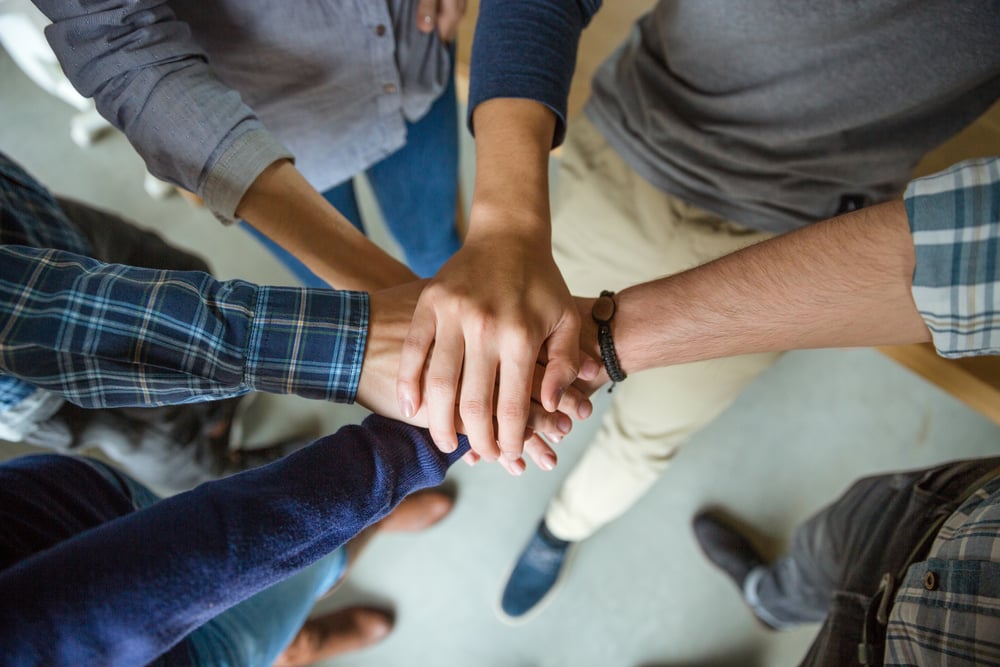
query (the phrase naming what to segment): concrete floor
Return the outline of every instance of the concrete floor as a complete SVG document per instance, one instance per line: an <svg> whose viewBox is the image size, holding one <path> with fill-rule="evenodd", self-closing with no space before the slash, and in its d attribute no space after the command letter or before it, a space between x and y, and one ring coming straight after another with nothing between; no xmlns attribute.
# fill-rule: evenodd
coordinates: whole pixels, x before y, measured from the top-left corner
<svg viewBox="0 0 1000 667"><path fill-rule="evenodd" d="M396 630L384 644L333 663L364 666L509 667L545 666L794 665L813 638L815 625L780 634L766 634L743 607L735 591L699 554L688 527L692 513L705 504L723 504L758 527L765 544L776 553L797 524L863 474L1000 452L1000 428L870 349L787 353L724 416L693 439L654 489L625 516L579 548L560 593L532 622L512 627L499 622L494 611L505 575L551 496L596 427L607 396L598 396L598 416L582 424L560 445L561 465L551 474L532 469L521 479L512 479L495 466L457 467L451 474L460 494L453 516L423 535L378 537L360 561L344 590L322 604L325 610L358 601L394 606L398 618ZM218 276L289 285L289 275L239 230L222 228L212 217L177 197L155 202L142 191L142 164L123 137L114 134L87 149L78 149L67 138L72 109L38 89L0 52L0 147L52 189L118 211L209 257ZM361 417L363 410L297 400L272 401L251 437L265 439L270 431L298 428L307 423L322 431ZM24 447L0 444L3 459L23 451ZM465 137L466 174L472 174L469 140Z"/></svg>

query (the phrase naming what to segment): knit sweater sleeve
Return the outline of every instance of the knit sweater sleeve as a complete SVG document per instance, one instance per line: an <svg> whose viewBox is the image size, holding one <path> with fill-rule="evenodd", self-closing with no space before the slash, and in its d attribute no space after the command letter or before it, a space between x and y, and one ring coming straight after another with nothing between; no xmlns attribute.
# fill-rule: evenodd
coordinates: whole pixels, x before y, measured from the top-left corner
<svg viewBox="0 0 1000 667"><path fill-rule="evenodd" d="M167 652L193 630L226 609L318 560L388 513L410 492L440 483L448 467L469 448L465 442L452 454L439 453L426 431L374 415L359 426L348 426L271 465L207 484L87 530L27 558L0 572L0 638L5 664L79 665L144 665ZM75 490L67 483L51 496L54 503Z"/></svg>
<svg viewBox="0 0 1000 667"><path fill-rule="evenodd" d="M575 66L578 43L582 31L601 5L601 0L483 0L480 5L472 53L469 102L469 126L472 131L472 113L478 104L494 98L523 98L535 100L549 107L557 115L557 126L553 142L554 146L561 144L565 135L568 94Z"/></svg>

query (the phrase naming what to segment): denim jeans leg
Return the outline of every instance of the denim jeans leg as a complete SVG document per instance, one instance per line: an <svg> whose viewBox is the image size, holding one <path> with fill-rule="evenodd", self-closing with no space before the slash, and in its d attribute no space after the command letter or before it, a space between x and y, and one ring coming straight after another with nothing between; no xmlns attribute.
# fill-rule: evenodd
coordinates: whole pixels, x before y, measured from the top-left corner
<svg viewBox="0 0 1000 667"><path fill-rule="evenodd" d="M343 576L347 566L347 552L342 547L295 574L222 613L194 631L187 637L195 664L214 667L270 667L295 636L307 619L315 601L330 589Z"/></svg>
<svg viewBox="0 0 1000 667"><path fill-rule="evenodd" d="M367 175L387 226L403 250L408 266L422 277L432 276L462 245L456 225L459 180L458 117L454 75L446 88L424 117L414 123L407 122L407 145L368 169Z"/></svg>

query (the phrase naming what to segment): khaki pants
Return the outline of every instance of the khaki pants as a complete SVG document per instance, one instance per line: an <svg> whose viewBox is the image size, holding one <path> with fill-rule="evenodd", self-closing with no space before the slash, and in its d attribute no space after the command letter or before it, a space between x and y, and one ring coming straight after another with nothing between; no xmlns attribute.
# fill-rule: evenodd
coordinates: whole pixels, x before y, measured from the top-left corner
<svg viewBox="0 0 1000 667"><path fill-rule="evenodd" d="M655 188L629 168L585 117L573 121L561 163L553 224L553 254L573 294L595 297L603 289L617 290L693 267L772 236L733 224ZM777 358L778 354L759 354L667 367L633 374L615 388L611 407L598 434L548 507L545 519L550 531L559 538L574 541L582 540L626 511L647 491L685 440L725 410L751 381Z"/></svg>

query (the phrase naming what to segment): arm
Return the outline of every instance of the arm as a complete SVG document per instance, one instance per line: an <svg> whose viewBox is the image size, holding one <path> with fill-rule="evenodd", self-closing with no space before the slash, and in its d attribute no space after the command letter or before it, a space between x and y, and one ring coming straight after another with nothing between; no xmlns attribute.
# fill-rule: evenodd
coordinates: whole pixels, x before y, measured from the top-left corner
<svg viewBox="0 0 1000 667"><path fill-rule="evenodd" d="M316 399L350 403L355 397L365 347L368 317L368 297L364 293L257 286L240 280L221 282L199 272L161 271L106 264L70 252L0 245L0 320L0 368L10 375L55 392L80 405L90 407L167 404L233 396L252 390L295 394Z"/></svg>
<svg viewBox="0 0 1000 667"><path fill-rule="evenodd" d="M904 200L880 204L771 239L688 271L621 291L616 298L618 308L612 323L615 346L624 372L740 354L810 348L867 346L927 342L933 339L941 355L997 354L1000 350L991 340L1000 328L1000 305L991 287L1000 280L996 202L1000 200L999 158L968 162L940 174L912 183ZM584 350L596 351L596 327L589 315L592 299L578 300L581 316L587 313L581 344Z"/></svg>
<svg viewBox="0 0 1000 667"><path fill-rule="evenodd" d="M0 329L0 368L11 376L53 392L85 407L148 406L228 397L255 390L339 402L357 402L386 415L399 416L392 391L400 351L419 288L419 283L376 295L371 310L367 293L259 286L241 281L220 282L201 272L161 271L106 264L70 252L0 245L0 312L6 321ZM568 416L534 407L530 419L532 429L561 437L572 428ZM555 466L555 454L546 444L534 440L528 454L544 470ZM576 389L566 392L566 411L574 415L591 406ZM426 425L426 415L418 412L410 421ZM523 470L523 461L508 465Z"/></svg>
<svg viewBox="0 0 1000 667"><path fill-rule="evenodd" d="M125 133L155 175L201 195L210 209L225 222L240 216L304 261L318 275L340 288L380 288L413 278L412 273L361 235L311 187L288 160L291 154L266 130L237 92L227 87L213 74L206 57L194 41L187 25L176 18L165 0L112 0L99 11L83 0L36 0L36 5L54 22L45 32L70 81L84 96L93 97L101 114Z"/></svg>
<svg viewBox="0 0 1000 667"><path fill-rule="evenodd" d="M865 209L764 242L681 274L622 290L618 295L613 333L623 370L628 373L652 367L733 355L793 349L887 344L928 340L927 330L915 308L909 289L914 264L913 247L902 202L893 202Z"/></svg>
<svg viewBox="0 0 1000 667"><path fill-rule="evenodd" d="M369 240L335 209L305 179L289 160L282 159L268 166L254 181L237 207L236 213L298 258L319 276L336 288L370 291L389 288L416 279L416 275L408 268Z"/></svg>
<svg viewBox="0 0 1000 667"><path fill-rule="evenodd" d="M0 572L0 640L6 660L14 664L75 665L84 653L94 665L144 665L161 655L197 627L233 605L287 577L345 543L365 527L387 515L410 492L441 483L449 466L468 448L463 444L453 455L443 455L434 448L425 432L381 417L369 417L363 425L347 427L276 463L196 488L77 535Z"/></svg>
<svg viewBox="0 0 1000 667"><path fill-rule="evenodd" d="M566 101L580 32L599 3L537 2L516 3L486 2L481 8L474 47L470 108L477 141L477 172L469 234L462 248L429 284L420 298L401 361L397 390L401 409L405 415L426 404L434 441L447 450L455 446L455 434L450 417L456 397L473 449L488 459L519 457L536 361L540 354L547 362L541 384L542 406L553 411L579 370L578 318L568 291L552 259L548 201L548 150L562 138ZM498 419L495 434L489 408L496 402ZM427 375L430 392L421 392L421 374Z"/></svg>

